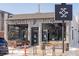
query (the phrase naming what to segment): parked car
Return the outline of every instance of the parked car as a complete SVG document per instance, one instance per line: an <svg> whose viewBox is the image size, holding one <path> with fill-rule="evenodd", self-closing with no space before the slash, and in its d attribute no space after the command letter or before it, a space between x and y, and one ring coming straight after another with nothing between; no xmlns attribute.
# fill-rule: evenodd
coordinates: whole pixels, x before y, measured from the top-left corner
<svg viewBox="0 0 79 59"><path fill-rule="evenodd" d="M8 45L7 41L3 38L0 38L0 56L4 55L9 53L8 49Z"/></svg>

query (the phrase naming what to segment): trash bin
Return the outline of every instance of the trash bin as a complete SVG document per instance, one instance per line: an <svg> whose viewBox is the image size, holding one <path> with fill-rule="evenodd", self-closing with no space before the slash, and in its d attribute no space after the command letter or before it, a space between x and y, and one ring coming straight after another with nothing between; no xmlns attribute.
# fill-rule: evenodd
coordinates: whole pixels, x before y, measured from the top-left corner
<svg viewBox="0 0 79 59"><path fill-rule="evenodd" d="M69 51L69 43L66 43L66 51Z"/></svg>

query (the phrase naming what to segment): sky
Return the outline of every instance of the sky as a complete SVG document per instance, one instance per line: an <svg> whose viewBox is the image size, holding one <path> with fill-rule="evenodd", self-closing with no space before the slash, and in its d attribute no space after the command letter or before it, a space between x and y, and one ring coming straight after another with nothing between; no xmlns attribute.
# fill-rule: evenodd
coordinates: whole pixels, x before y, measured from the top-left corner
<svg viewBox="0 0 79 59"><path fill-rule="evenodd" d="M38 6L39 4L37 3L0 3L0 10L6 11L11 13L14 14L19 14L32 13L37 13L38 11ZM55 12L55 4L53 3L42 3L44 4L40 3L40 7L40 12ZM78 15L79 11L79 4L78 3L74 3L72 4L73 6L73 13L74 15Z"/></svg>

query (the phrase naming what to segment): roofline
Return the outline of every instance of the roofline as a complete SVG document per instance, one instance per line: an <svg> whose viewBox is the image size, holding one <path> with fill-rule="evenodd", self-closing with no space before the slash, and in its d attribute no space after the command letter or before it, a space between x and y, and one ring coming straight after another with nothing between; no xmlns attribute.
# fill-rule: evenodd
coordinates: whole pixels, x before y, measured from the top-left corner
<svg viewBox="0 0 79 59"><path fill-rule="evenodd" d="M0 12L11 14L13 14L2 10L0 10Z"/></svg>
<svg viewBox="0 0 79 59"><path fill-rule="evenodd" d="M14 14L14 16L25 15L30 15L41 14L53 14L54 17L55 13L56 12L46 12L42 13L32 13L28 14L30 13L20 14ZM12 19L10 20L15 19L19 19L17 18L8 18L8 20ZM31 19L35 19L37 18L33 18ZM27 18L30 19L32 18ZM52 18L51 16L50 18ZM24 17L23 19L25 19ZM47 16L47 18L48 18L48 17Z"/></svg>
<svg viewBox="0 0 79 59"><path fill-rule="evenodd" d="M45 14L43 13L47 14L45 13L51 13L55 14L55 12L39 12L41 13L35 12L37 13L29 13L17 14L13 14L16 15L20 15L27 14L25 15L36 14Z"/></svg>

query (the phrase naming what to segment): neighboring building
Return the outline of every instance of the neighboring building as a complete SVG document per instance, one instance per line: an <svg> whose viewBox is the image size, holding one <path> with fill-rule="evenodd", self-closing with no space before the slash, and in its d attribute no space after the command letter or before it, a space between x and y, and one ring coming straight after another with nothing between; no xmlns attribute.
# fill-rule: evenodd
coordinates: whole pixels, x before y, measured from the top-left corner
<svg viewBox="0 0 79 59"><path fill-rule="evenodd" d="M75 16L73 21L72 22L72 38L71 43L71 47L78 48L79 48L79 17L77 16Z"/></svg>
<svg viewBox="0 0 79 59"><path fill-rule="evenodd" d="M0 37L4 37L4 33L5 29L3 28L5 28L4 24L7 19L8 19L9 15L10 15L12 14L5 11L0 10Z"/></svg>
<svg viewBox="0 0 79 59"><path fill-rule="evenodd" d="M12 17L8 18L7 27L6 26L7 31L6 35L8 35L7 38L7 40L29 40L31 43L32 44L34 38L36 38L37 44L39 44L43 42L44 40L48 39L49 42L50 40L57 41L62 41L61 37L62 35L61 36L62 32L62 21L55 20L55 15L52 11L51 13L41 13L27 14L21 14L13 15ZM64 26L65 30L65 35L64 33L65 37L64 35L65 42L69 43L70 40L72 40L71 37L71 22L69 21L65 21L65 28ZM37 36L34 36L35 35Z"/></svg>
<svg viewBox="0 0 79 59"><path fill-rule="evenodd" d="M79 48L79 26L78 22L79 24L78 16L73 17L73 20L71 22L71 28L70 26L71 30L71 40L69 40L70 47L73 48Z"/></svg>

